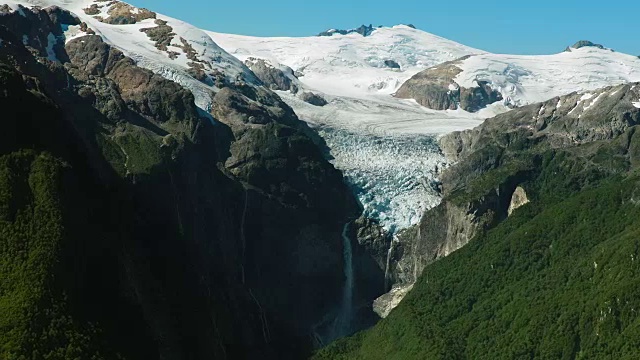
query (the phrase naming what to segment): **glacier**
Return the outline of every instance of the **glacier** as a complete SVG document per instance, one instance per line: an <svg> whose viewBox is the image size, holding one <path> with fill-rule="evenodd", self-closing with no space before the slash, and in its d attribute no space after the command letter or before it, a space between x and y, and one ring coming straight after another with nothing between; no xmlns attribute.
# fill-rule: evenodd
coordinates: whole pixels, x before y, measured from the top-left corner
<svg viewBox="0 0 640 360"><path fill-rule="evenodd" d="M445 166L445 160L438 148L435 136L392 134L384 136L368 134L324 126L317 129L329 146L334 165L343 172L347 181L363 206L365 216L378 220L387 231L394 233L417 223L424 211L438 204L440 199L437 187L437 170Z"/></svg>
<svg viewBox="0 0 640 360"><path fill-rule="evenodd" d="M134 24L114 25L103 22L82 10L96 4L102 16L108 15L108 9L116 3L96 0L5 0L14 11L21 11L20 6L60 6L73 12L108 43L124 52L141 66L179 83L191 91L202 114L207 116L212 97L219 89L190 75L190 61L181 39L188 43L207 73L220 73L230 82L261 83L243 62L251 57L266 60L275 67L287 66L295 71L302 91L311 91L325 98L330 104L321 108L307 104L290 92L277 92L300 118L318 130L330 147L334 165L342 171L364 208L366 215L379 220L386 229L394 233L417 222L422 212L438 203L437 170L446 165L434 142L442 134L475 127L488 118L514 107L545 100L574 91L587 91L614 84L640 80L640 58L606 49L586 47L543 56L494 54L467 46L405 25L377 28L367 37L356 34L303 37L255 37L211 32L158 13L157 19L168 24L176 35L168 47L178 55L172 57L160 49L141 29L158 26L153 19L144 19ZM398 99L391 96L406 80L423 70L467 55L471 56L460 63L460 71L454 82L463 87L478 79L485 80L502 94L505 100L473 114L458 110L436 111L421 107L415 101ZM76 27L69 27L65 35L68 40L86 34ZM385 66L390 61L399 64L399 69Z"/></svg>

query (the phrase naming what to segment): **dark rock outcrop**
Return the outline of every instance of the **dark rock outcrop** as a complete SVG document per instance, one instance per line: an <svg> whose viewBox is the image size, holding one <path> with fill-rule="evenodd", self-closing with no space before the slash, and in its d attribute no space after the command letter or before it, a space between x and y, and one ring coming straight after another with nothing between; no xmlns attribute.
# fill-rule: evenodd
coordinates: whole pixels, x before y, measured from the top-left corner
<svg viewBox="0 0 640 360"><path fill-rule="evenodd" d="M605 47L604 46L600 44L596 44L590 41L586 40L580 40L573 45L569 47L569 45L565 50L565 52L570 52L572 48L573 49L578 49L584 47L594 47L600 49L605 49Z"/></svg>
<svg viewBox="0 0 640 360"><path fill-rule="evenodd" d="M314 93L310 92L304 92L300 94L300 99L312 105L321 107L327 105L328 103L323 97Z"/></svg>
<svg viewBox="0 0 640 360"><path fill-rule="evenodd" d="M449 134L439 140L441 148L448 159L456 163L441 173L443 200L439 206L426 212L419 224L400 234L398 248L391 261L394 280L400 284L411 285L427 265L440 258L448 255L467 244L476 234L491 228L508 217L518 207L530 200L536 190L526 187L527 180L539 176L540 163L546 158L560 155L572 160L563 165L569 169L572 177L566 180L578 189L603 176L621 173L638 164L640 152L631 146L631 138L637 136L637 127L640 123L640 109L634 104L640 97L640 84L626 84L602 89L584 94L575 93L516 109L487 120L475 129ZM600 144L614 142L616 153L602 150ZM533 149L524 155L520 155L523 149Z"/></svg>
<svg viewBox="0 0 640 360"><path fill-rule="evenodd" d="M101 13L103 8L107 7L107 14L109 15L106 19L101 17L93 16L102 22L114 25L130 25L146 19L155 19L157 15L156 13L144 8L140 8L138 9L126 3L118 1L96 1L83 11L88 15L97 15Z"/></svg>
<svg viewBox="0 0 640 360"><path fill-rule="evenodd" d="M386 266L388 252L391 242L391 235L383 229L383 227L376 221L365 217L361 217L354 222L357 229L357 239L360 245L362 245L373 258L380 269L384 271Z"/></svg>
<svg viewBox="0 0 640 360"><path fill-rule="evenodd" d="M70 14L46 8L0 17L0 102L6 114L1 121L6 131L0 132L0 178L9 182L16 196L23 196L23 189L40 185L19 173L7 178L14 168L3 166L11 158L26 158L18 166L49 158L64 175L58 183L52 210L61 212L53 221L69 231L60 234L60 248L45 233L44 245L57 248L34 270L17 260L15 277L44 276L38 285L37 312L22 298L4 297L0 306L11 306L18 320L8 326L27 326L11 334L34 334L10 339L9 357L30 356L35 352L54 357L62 351L72 351L75 358L89 358L100 355L109 358L266 358L303 358L309 354L315 337L331 332L344 285L342 232L344 224L358 218L361 208L343 181L341 174L327 161L310 136L313 132L270 90L239 83L217 92L212 111L214 122L200 116L191 93L175 83L143 69L97 36L84 36L65 43L62 37L55 39L56 61L49 60L47 34L62 34L60 21L74 19ZM354 306L368 303L383 291L382 274L353 236L354 271L362 277L355 290ZM5 205L13 212L17 203L0 196L2 222L15 220L4 216ZM361 310L361 323L376 321L370 310ZM22 44L22 35L41 40ZM41 255L41 248L25 249ZM34 157L23 152L36 151Z"/></svg>
<svg viewBox="0 0 640 360"><path fill-rule="evenodd" d="M298 85L295 83L297 79L292 69L287 67L278 68L262 59L250 58L245 61L245 65L254 73L263 84L273 90L290 91L295 95L298 91Z"/></svg>
<svg viewBox="0 0 640 360"><path fill-rule="evenodd" d="M371 35L375 29L371 24L369 26L363 25L357 28L353 29L346 30L334 29L328 30L320 33L318 36L331 36L335 34L348 35L346 34L357 33L365 37Z"/></svg>
<svg viewBox="0 0 640 360"><path fill-rule="evenodd" d="M401 67L396 61L392 60L385 60L384 63L385 66L394 69L400 69Z"/></svg>
<svg viewBox="0 0 640 360"><path fill-rule="evenodd" d="M500 92L493 89L487 81L476 80L477 86L470 88L464 88L457 84L454 80L458 74L462 71L458 66L459 62L466 60L470 56L466 56L460 59L435 66L430 68L415 75L404 83L398 90L395 95L397 98L413 99L423 106L437 110L454 110L459 107L464 110L471 112L475 112L491 104L502 100L502 96Z"/></svg>
<svg viewBox="0 0 640 360"><path fill-rule="evenodd" d="M140 29L140 31L146 33L149 38L156 43L156 48L163 51L168 51L168 47L175 36L176 35L173 31L172 27L168 26L166 21L160 20L159 19L155 21L157 26L152 28L146 28Z"/></svg>

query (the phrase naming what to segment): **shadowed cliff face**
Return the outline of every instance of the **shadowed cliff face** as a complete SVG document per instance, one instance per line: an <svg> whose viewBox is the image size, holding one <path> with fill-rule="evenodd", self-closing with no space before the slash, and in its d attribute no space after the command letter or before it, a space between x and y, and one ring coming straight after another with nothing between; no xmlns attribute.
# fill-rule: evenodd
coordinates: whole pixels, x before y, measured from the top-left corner
<svg viewBox="0 0 640 360"><path fill-rule="evenodd" d="M190 93L177 84L136 66L134 62L95 36L85 36L66 43L60 37L54 44L57 61L48 60L47 41L22 42L23 34L35 39L50 33L61 35L61 24L73 24L77 19L58 8L0 15L0 98L3 114L0 141L0 177L8 190L0 198L0 225L13 230L1 238L44 264L37 272L25 266L27 260L0 253L6 272L1 284L21 276L36 289L26 302L21 287L0 294L13 316L0 323L0 356L68 353L81 358L152 358L175 359L206 358L301 358L311 350L313 333L327 331L338 312L344 283L342 229L361 212L341 177L309 137L312 133L272 91L241 84L233 84L216 94L211 119L201 117ZM354 304L364 304L382 292L381 275L361 280L354 293ZM26 230L44 220L23 210L51 201L47 220L57 235L33 235ZM353 236L355 274L374 261L361 249ZM373 321L370 312L361 316L362 322ZM38 239L21 246L21 239Z"/></svg>

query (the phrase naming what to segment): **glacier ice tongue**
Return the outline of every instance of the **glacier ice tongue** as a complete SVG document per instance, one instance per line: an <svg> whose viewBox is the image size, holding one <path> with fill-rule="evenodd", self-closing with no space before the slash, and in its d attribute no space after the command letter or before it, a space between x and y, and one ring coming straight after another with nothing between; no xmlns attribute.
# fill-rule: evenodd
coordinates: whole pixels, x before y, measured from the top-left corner
<svg viewBox="0 0 640 360"><path fill-rule="evenodd" d="M418 223L424 211L437 205L441 199L436 187L436 173L438 168L443 168L445 160L438 147L434 136L426 135L411 135L393 134L374 136L337 128L322 127L317 130L329 146L334 165L345 174L346 179L364 208L364 215L378 220L387 231L393 233Z"/></svg>

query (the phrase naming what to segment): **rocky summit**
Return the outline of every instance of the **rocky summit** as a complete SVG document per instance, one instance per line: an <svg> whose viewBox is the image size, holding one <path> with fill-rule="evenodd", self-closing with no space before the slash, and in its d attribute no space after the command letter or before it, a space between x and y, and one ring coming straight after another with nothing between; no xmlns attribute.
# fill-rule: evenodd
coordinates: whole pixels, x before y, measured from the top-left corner
<svg viewBox="0 0 640 360"><path fill-rule="evenodd" d="M319 36L266 38L211 32L154 11L115 0L0 0L0 265L0 359L493 359L634 359L640 348L638 222L640 214L640 58L582 40L563 52L546 56L492 54L404 25L323 31Z"/></svg>

